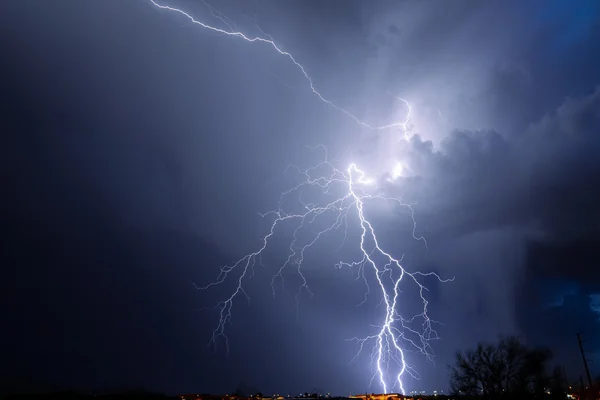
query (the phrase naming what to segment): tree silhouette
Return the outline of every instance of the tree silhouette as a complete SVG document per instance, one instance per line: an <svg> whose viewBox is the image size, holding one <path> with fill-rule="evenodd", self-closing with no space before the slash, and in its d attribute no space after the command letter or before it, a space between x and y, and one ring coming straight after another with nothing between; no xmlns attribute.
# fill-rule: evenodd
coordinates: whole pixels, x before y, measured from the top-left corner
<svg viewBox="0 0 600 400"><path fill-rule="evenodd" d="M456 395L483 396L490 398L508 397L513 398L526 398L532 396L542 396L546 391L564 397L564 387L560 368L555 368L553 373L548 374L548 365L553 356L547 348L530 348L521 343L517 337L509 336L500 339L496 345L480 343L475 349L470 349L463 353L457 352L455 366L450 366L450 388Z"/></svg>

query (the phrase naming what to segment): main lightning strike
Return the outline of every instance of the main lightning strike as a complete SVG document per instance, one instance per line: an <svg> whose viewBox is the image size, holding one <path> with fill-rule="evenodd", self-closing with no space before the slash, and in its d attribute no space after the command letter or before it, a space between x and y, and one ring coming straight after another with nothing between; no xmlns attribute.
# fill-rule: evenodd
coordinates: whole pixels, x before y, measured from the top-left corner
<svg viewBox="0 0 600 400"><path fill-rule="evenodd" d="M360 355L368 343L373 343L370 361L375 370L370 382L377 378L385 393L397 387L400 392L405 393L403 378L406 374L418 379L418 374L408 363L405 355L407 351L415 351L432 360L431 341L439 339L428 313L428 302L425 296L427 289L422 282L424 278L431 276L442 282L448 282L434 273L410 272L402 266L401 260L383 249L365 209L368 203L381 202L392 203L409 209L413 224L413 238L423 241L427 245L424 237L416 235L416 223L412 205L403 203L400 199L388 197L371 191L375 182L353 163L345 170L340 170L329 161L326 154L324 161L306 170L295 167L302 178L299 184L281 194L276 210L263 214L263 218L271 218L272 222L258 249L244 256L231 265L222 267L216 280L205 286L195 286L199 289L207 289L222 284L233 274L238 272L235 288L229 297L214 307L220 311L220 319L212 334L211 342L216 347L218 339L223 339L229 352L229 342L224 329L231 320L234 300L241 295L250 298L244 288L245 281L251 278L255 264L263 262L261 258L277 230L289 225L293 232L286 259L272 278L271 287L275 296L277 283L283 284L286 269L293 268L302 280L295 297L298 306L302 292L313 295L302 268L306 252L326 235L343 230L341 248L348 239L349 219L353 216L357 218L359 235L358 247L360 256L358 260L337 262L336 266L340 268L346 267L357 271L357 278L362 278L366 287L363 305L372 294L369 276L372 275L381 295L381 303L385 309L382 322L374 334L366 337L349 339L357 343L358 350L353 360ZM183 10L149 0L155 7L180 14L202 28L253 43L258 42L269 45L281 55L288 58L300 71L310 86L311 90L320 100L351 118L361 126L374 130L400 128L408 140L409 125L412 110L408 102L401 98L396 98L405 103L408 111L405 120L382 126L370 125L322 96L303 66L288 52L278 47L271 37L249 37L234 29L234 25L223 15L202 1L213 17L220 20L229 30L222 29L199 21ZM399 314L399 297L401 285L411 285L417 289L422 307L420 312L407 318ZM302 196L309 190L317 190L321 202L306 202ZM288 210L289 197L294 198L300 210ZM398 164L392 173L392 180L401 175L403 166Z"/></svg>
<svg viewBox="0 0 600 400"><path fill-rule="evenodd" d="M315 95L323 102L352 119L358 124L366 128L373 130L386 130L394 128L398 128L402 129L406 139L408 119L401 121L379 126L370 124L360 119L350 112L327 99L317 90L310 75L307 73L303 65L298 62L294 56L290 53L281 49L270 36L266 35L268 38L258 36L250 37L239 31L234 30L231 23L221 14L217 12L203 1L203 3L209 10L212 16L220 20L229 30L222 29L197 20L188 13L180 9L159 3L154 0L148 0L157 8L177 13L185 17L193 23L201 27L210 31L241 39L253 43L261 43L269 45L279 54L289 59L302 74L308 83L313 94ZM405 103L408 108L408 117L410 117L410 106L406 100L399 98L397 99Z"/></svg>
<svg viewBox="0 0 600 400"><path fill-rule="evenodd" d="M273 219L268 233L261 238L261 246L255 251L244 256L232 265L222 267L218 278L213 282L198 289L206 289L223 283L231 273L238 270L237 285L231 296L216 306L220 311L219 322L212 335L211 342L214 346L221 337L229 347L225 326L231 321L233 301L240 295L249 296L244 289L244 282L250 278L254 267L261 257L278 229L292 228L293 232L286 260L272 278L271 285L275 296L275 285L280 281L283 285L284 271L292 267L301 279L296 298L297 305L302 292L313 295L302 269L306 252L328 233L343 230L342 245L348 238L348 219L353 215L357 218L360 233L359 246L361 257L354 261L339 261L337 268L347 267L357 271L357 277L363 279L367 288L363 304L371 292L368 274L373 276L382 296L380 304L385 308L383 321L375 334L362 338L352 338L358 345L358 351L353 360L359 356L367 343L373 342L371 365L375 364L372 380L377 377L384 391L396 388L405 393L402 377L407 373L418 380L418 374L407 362L405 355L406 349L417 351L432 360L431 341L439 338L432 324L436 322L428 316L428 302L425 296L427 289L422 282L423 277L433 276L442 282L447 282L434 273L410 272L403 267L400 259L396 258L382 248L373 226L366 216L365 205L372 202L385 202L408 208L414 221L414 211L411 205L404 203L399 199L370 192L372 182L355 164L351 164L345 171L338 169L326 159L315 166L304 171L296 167L303 178L301 182L281 195L277 209L261 216ZM414 285L419 294L423 311L406 319L398 312L400 287L403 282L407 285ZM322 203L308 203L302 197L305 192L316 189L319 194L318 198L325 199ZM299 212L288 211L290 197L301 207ZM392 384L388 381L389 369L396 367ZM413 238L424 241L424 237L418 237L413 228Z"/></svg>

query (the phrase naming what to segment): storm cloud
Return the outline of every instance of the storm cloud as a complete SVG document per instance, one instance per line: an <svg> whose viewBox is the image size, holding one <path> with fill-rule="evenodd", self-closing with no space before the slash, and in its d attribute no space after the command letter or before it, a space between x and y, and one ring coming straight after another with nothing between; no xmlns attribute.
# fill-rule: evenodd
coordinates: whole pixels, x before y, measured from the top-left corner
<svg viewBox="0 0 600 400"><path fill-rule="evenodd" d="M208 309L227 295L230 286L208 292L196 291L191 282L210 283L222 265L257 247L267 226L257 213L270 210L294 179L283 171L291 163L307 168L322 159L322 153L305 147L323 144L341 168L353 160L378 180L378 188L414 204L418 235L427 237L428 247L413 239L410 215L401 210L369 209L387 247L405 259L408 270L432 270L455 281L430 284L430 315L442 322L435 366L416 355L411 360L422 373L422 380L408 382L408 388L430 390L447 387L447 365L455 351L507 333L517 333L530 342L549 345L575 378L581 371L575 332L584 332L590 350L599 351L600 237L600 58L600 8L597 1L480 2L437 3L428 1L323 3L223 2L217 6L239 29L254 35L266 32L301 61L324 96L375 125L403 119L407 110L394 96L409 100L412 107L411 136L406 142L399 131L371 132L317 99L298 70L267 47L203 32L185 20L141 2L67 1L52 4L33 1L3 2L0 23L3 41L0 126L5 134L0 148L5 244L3 259L8 268L1 282L10 337L0 348L1 358L19 360L3 372L2 389L29 387L140 387L171 392L201 391L229 392L242 380L264 391L303 392L317 386L339 394L366 390L370 376L365 360L350 365L355 349L346 339L366 332L377 310L356 306L364 296L364 285L347 271L334 269L329 247L319 248L307 260L314 299L303 298L296 317L294 277L274 301L269 284L276 262L257 268L248 289L252 301L235 304L229 358L206 347L218 315ZM198 16L220 24L200 2L171 2ZM284 254L286 234L273 243L272 262ZM390 169L401 161L404 174L390 182Z"/></svg>

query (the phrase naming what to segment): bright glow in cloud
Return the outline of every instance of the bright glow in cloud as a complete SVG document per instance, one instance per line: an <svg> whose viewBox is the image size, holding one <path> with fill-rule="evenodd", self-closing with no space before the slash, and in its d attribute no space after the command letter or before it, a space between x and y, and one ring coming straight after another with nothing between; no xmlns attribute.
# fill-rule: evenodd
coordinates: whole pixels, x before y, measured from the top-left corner
<svg viewBox="0 0 600 400"><path fill-rule="evenodd" d="M391 178L394 180L398 178L403 175L404 169L404 165L400 162L398 162L393 168L391 174Z"/></svg>

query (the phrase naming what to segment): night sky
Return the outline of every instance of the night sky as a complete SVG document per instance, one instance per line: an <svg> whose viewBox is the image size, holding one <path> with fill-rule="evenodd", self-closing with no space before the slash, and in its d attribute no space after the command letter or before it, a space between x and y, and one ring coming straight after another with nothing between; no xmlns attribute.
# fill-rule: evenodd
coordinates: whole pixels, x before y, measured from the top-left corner
<svg viewBox="0 0 600 400"><path fill-rule="evenodd" d="M376 298L360 307L366 286L346 269L334 268L339 237L332 235L305 257L305 271L314 297L302 296L297 310L294 298L299 282L293 271L274 299L270 284L292 232L281 230L246 286L250 301L238 297L229 326L229 355L221 341L216 351L208 346L220 314L211 307L230 296L235 281L202 292L193 285L206 285L218 277L219 267L259 248L269 225L257 214L275 208L281 192L298 183L285 169L291 163L307 168L322 160L323 152L306 146L324 145L342 169L352 160L377 180L381 189L415 203L416 234L425 236L428 246L411 238L411 216L383 208L370 211L384 246L403 260L406 269L433 271L454 282L428 282L431 317L445 324L437 329L442 339L433 343L435 363L416 353L408 355L422 380L405 379L407 390L447 389L448 368L455 352L512 333L532 344L549 346L574 381L583 371L575 333L582 332L594 375L600 374L600 16L600 4L597 0L328 2L316 1L237 1L209 3L228 18L216 19L201 1L166 1L213 25L228 29L225 22L250 36L268 34L303 65L324 97L377 126L403 119L407 110L394 96L408 100L412 108L412 137L407 143L398 129L375 131L366 128L319 100L297 68L268 46L206 31L177 14L154 7L148 0L4 1L0 5L1 60L0 105L2 205L0 391L75 389L143 389L167 392L231 392L241 383L264 392L295 393L318 390L340 394L382 390L371 378L367 355L350 364L357 347L347 339L369 333L369 324L377 323ZM391 183L385 178L398 160L406 166L403 175Z"/></svg>

